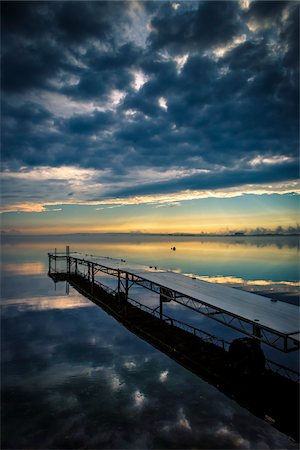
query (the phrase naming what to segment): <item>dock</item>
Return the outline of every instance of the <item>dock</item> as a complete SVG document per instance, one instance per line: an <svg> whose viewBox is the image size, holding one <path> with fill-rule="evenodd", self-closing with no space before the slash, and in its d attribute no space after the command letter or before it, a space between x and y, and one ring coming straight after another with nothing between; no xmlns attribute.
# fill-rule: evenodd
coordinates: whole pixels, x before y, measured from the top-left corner
<svg viewBox="0 0 300 450"><path fill-rule="evenodd" d="M237 360L230 351L230 343L211 334L164 314L163 305L176 295L176 301L184 302L186 297L177 297L178 293L183 291L186 284L190 286L190 292L195 288L197 280L153 267L147 267L134 264L129 264L125 261L87 255L72 254L68 252L64 254L49 253L49 276L56 282L65 281L83 295L99 306L129 330L167 355L181 365L216 387L222 392L256 415L298 441L299 437L299 373L264 358L261 365L261 353L258 363L251 353L247 355L243 354L241 360ZM129 297L129 290L136 280L138 284L159 294L158 308L151 308ZM96 277L98 270L117 277L117 289L112 289L103 285ZM260 340L256 329L253 335L246 334L249 341L256 342L258 349ZM171 279L178 281L171 289ZM202 312L196 303L196 311ZM211 292L208 287L206 295ZM204 283L205 288L210 283Z"/></svg>
<svg viewBox="0 0 300 450"><path fill-rule="evenodd" d="M49 272L51 272L58 262L64 262L62 272L79 274L88 279L93 286L96 281L96 275L100 272L116 277L118 282L117 293L127 300L129 296L129 290L134 285L141 286L159 295L158 310L161 318L163 314L163 307L165 302L175 302L204 315L209 318L281 351L288 352L299 350L300 344L300 334L299 307L259 295L233 288L192 278L175 272L160 269L155 266L146 266L106 257L99 257L91 255L71 254L67 250L65 254L49 253Z"/></svg>

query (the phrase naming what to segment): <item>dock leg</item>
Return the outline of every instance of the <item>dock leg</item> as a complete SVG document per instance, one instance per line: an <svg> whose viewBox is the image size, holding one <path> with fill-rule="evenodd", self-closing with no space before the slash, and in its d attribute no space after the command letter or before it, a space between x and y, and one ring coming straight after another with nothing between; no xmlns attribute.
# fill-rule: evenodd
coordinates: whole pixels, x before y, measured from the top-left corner
<svg viewBox="0 0 300 450"><path fill-rule="evenodd" d="M67 269L67 273L70 274L70 251L69 246L66 246L66 257Z"/></svg>
<svg viewBox="0 0 300 450"><path fill-rule="evenodd" d="M160 295L159 299L160 303L159 310L160 316L160 320L163 320L163 303L167 301L166 293L166 289L162 287L160 289Z"/></svg>
<svg viewBox="0 0 300 450"><path fill-rule="evenodd" d="M161 295L160 297L160 310L159 308L160 316L160 320L163 320L163 303Z"/></svg>
<svg viewBox="0 0 300 450"><path fill-rule="evenodd" d="M120 305L120 288L121 284L120 277L120 270L118 270L118 284L117 288L118 296L118 301Z"/></svg>
<svg viewBox="0 0 300 450"><path fill-rule="evenodd" d="M92 277L91 290L92 296L94 292L94 263L92 263Z"/></svg>
<svg viewBox="0 0 300 450"><path fill-rule="evenodd" d="M52 258L50 254L49 253L48 258L49 258L48 269L49 274L51 274L51 270L52 270L51 264Z"/></svg>
<svg viewBox="0 0 300 450"><path fill-rule="evenodd" d="M126 273L125 284L125 317L127 317L128 313L128 296L129 286L128 273Z"/></svg>

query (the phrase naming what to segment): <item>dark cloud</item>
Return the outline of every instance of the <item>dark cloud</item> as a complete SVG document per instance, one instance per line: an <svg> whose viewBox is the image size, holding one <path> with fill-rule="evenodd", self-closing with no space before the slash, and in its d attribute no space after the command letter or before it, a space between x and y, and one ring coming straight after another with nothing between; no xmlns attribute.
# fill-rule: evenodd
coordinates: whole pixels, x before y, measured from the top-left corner
<svg viewBox="0 0 300 450"><path fill-rule="evenodd" d="M90 116L84 115L80 115L73 117L68 120L63 122L63 127L64 131L71 133L78 134L89 135L103 129L108 127L109 125L113 123L113 115L98 111Z"/></svg>
<svg viewBox="0 0 300 450"><path fill-rule="evenodd" d="M52 114L40 104L30 101L22 104L21 106L17 107L5 102L2 103L2 110L5 117L13 119L22 126L35 126L36 124L40 124L51 118Z"/></svg>
<svg viewBox="0 0 300 450"><path fill-rule="evenodd" d="M289 15L285 25L281 31L280 37L280 41L287 44L287 50L283 58L283 64L289 69L294 69L294 82L299 87L299 78L295 76L295 74L298 74L299 68L299 44L300 40L299 23L299 4L295 2L290 9L291 11L290 15Z"/></svg>
<svg viewBox="0 0 300 450"><path fill-rule="evenodd" d="M21 1L5 1L1 3L2 30L1 30L3 39L2 43L7 46L11 41L15 42L19 40L20 35L27 38L37 38L42 34L51 32L51 30L46 27L51 23L51 5L47 2Z"/></svg>
<svg viewBox="0 0 300 450"><path fill-rule="evenodd" d="M173 193L182 190L201 190L222 189L237 186L241 186L245 184L258 184L262 182L268 183L271 182L279 182L296 179L299 173L299 166L294 163L285 163L285 164L266 166L254 169L239 167L239 169L221 171L213 173L204 173L192 175L178 179L173 179L161 182L145 184L124 189L117 189L108 194L124 197L136 195L144 195L164 193Z"/></svg>
<svg viewBox="0 0 300 450"><path fill-rule="evenodd" d="M46 88L50 79L58 73L59 67L62 62L62 54L60 49L55 46L50 45L46 45L42 48L34 43L30 48L24 46L22 47L17 46L9 48L3 55L2 60L2 86L3 90L9 91L14 93L22 91L25 91L30 88Z"/></svg>
<svg viewBox="0 0 300 450"><path fill-rule="evenodd" d="M56 20L57 28L64 41L81 44L85 40L94 37L100 39L104 39L108 37L111 30L111 26L110 22L106 20L107 10L112 8L111 7L109 2L98 2L94 3L90 2L60 2L56 16ZM116 7L120 4L116 1Z"/></svg>
<svg viewBox="0 0 300 450"><path fill-rule="evenodd" d="M114 26L115 21L112 16L116 15L119 21L121 16L125 14L128 7L123 2L115 1L113 3L109 1L97 2L90 1L78 2L70 1L66 2L18 1L4 1L1 5L3 24L2 32L4 37L17 40L20 35L26 36L28 38L38 38L42 35L56 39L65 44L82 44L85 40L94 38L106 40L111 38L110 34Z"/></svg>
<svg viewBox="0 0 300 450"><path fill-rule="evenodd" d="M275 1L270 2L268 1L261 0L257 1L252 1L249 6L249 9L246 14L246 18L254 20L259 24L273 26L276 21L280 22L282 18L283 11L293 4L293 2L285 1L279 1L281 0Z"/></svg>
<svg viewBox="0 0 300 450"><path fill-rule="evenodd" d="M179 4L184 7L174 10L171 3L165 3L151 22L152 31L149 37L149 41L152 49L158 49L167 48L174 53L178 53L178 51L203 50L219 44L227 44L236 35L241 31L242 27L239 18L239 7L237 2L205 1L207 2L199 2L198 9L186 10L183 3Z"/></svg>
<svg viewBox="0 0 300 450"><path fill-rule="evenodd" d="M204 169L223 171L214 175L179 179L165 185L154 182L136 191L155 192L191 188L204 189L244 183L255 183L290 180L298 177L293 162L298 152L298 127L299 5L294 2L252 2L248 10L243 10L238 2L179 2L176 10L173 3L147 2L2 2L2 65L3 115L2 135L4 168L16 170L22 166L48 166L74 165L96 169L110 169L112 176L109 183L118 182L117 176L128 176L130 170L152 168L158 171ZM264 168L255 166L248 168L247 163L256 157L277 158L277 163ZM118 191L126 196L129 191Z"/></svg>

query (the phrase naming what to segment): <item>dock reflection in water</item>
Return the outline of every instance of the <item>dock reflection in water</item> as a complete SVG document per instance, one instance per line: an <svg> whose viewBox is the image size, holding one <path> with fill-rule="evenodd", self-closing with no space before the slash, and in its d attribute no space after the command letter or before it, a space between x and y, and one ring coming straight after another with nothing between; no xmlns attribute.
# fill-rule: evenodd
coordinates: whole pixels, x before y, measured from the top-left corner
<svg viewBox="0 0 300 450"><path fill-rule="evenodd" d="M2 424L2 448L236 448L298 448L289 438L253 415L203 380L191 373L151 346L138 338L99 308L71 289L64 303L65 285L59 282L54 292L52 281L47 277L47 251L56 247L63 249L64 241L40 242L10 242L3 246L3 269L4 277L2 319L2 401L3 405ZM296 247L284 246L280 248L275 245L272 249L282 267L282 277L278 276L279 268L272 273L272 262L264 279L275 281L296 281L292 270L297 252ZM256 280L261 278L258 267L256 274L253 265L250 269L239 260L235 270L228 271L225 257L223 268L213 272L213 264L205 271L198 268L206 266L199 249L198 262L189 272L206 276L228 275ZM165 241L165 253L157 253L153 244L153 263L160 258L167 267L178 268L185 274L190 263L189 255L169 265L169 241ZM108 242L90 242L91 253L120 256L117 243L113 241L110 252ZM41 263L45 272L32 273L32 266L27 266L28 270L14 271L13 264ZM137 260L136 247L143 247L142 237L133 244L131 253L123 256ZM68 242L79 251L86 249L86 242ZM140 262L150 262L148 255L140 251ZM179 254L180 244L176 241L176 252L172 252L172 256ZM255 251L264 252L264 247L254 247ZM103 252L102 244L107 248Z"/></svg>

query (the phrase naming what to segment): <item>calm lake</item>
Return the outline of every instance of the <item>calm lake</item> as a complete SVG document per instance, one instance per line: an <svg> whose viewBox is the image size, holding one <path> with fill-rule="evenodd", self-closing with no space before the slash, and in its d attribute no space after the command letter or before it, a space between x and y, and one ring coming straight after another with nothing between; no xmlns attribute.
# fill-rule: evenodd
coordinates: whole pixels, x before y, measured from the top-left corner
<svg viewBox="0 0 300 450"><path fill-rule="evenodd" d="M65 283L54 284L48 276L48 252L64 251L66 245L70 245L72 251L112 257L173 270L258 293L295 304L299 298L299 243L297 237L189 237L130 235L79 235L43 237L4 236L2 240L2 384L2 448L10 449L145 448L250 449L298 448L292 440L224 395L217 389L190 372L130 332L105 312L71 288L67 295ZM216 335L231 340L238 334L192 311L187 311L171 303L166 305L165 314L184 320ZM299 367L298 352L286 355L264 345L266 357L295 369ZM158 301L154 294L136 288L132 290L131 296L148 305L155 305ZM111 287L115 286L115 281L103 275L101 281Z"/></svg>

